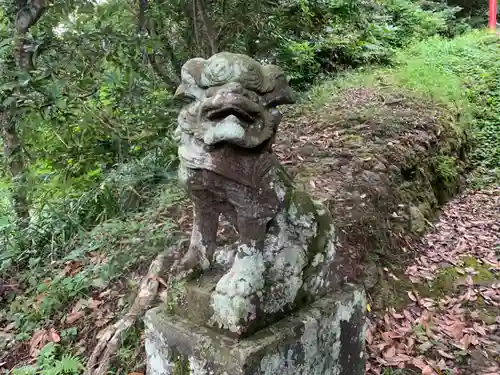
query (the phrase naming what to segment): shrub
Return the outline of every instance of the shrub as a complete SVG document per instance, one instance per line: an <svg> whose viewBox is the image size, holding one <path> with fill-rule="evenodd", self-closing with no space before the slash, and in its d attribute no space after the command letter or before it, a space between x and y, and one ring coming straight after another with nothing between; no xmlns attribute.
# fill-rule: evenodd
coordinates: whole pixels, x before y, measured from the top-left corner
<svg viewBox="0 0 500 375"><path fill-rule="evenodd" d="M277 62L285 68L293 85L304 87L304 83L310 83L321 73L336 71L348 67L355 67L366 64L388 64L396 49L419 40L438 34L452 35L450 24L457 9L444 6L424 10L418 4L408 0L398 0L362 1L341 0L321 2L317 1L302 1L282 10L282 18L286 19L288 23L279 25L278 36L280 43L276 55ZM287 32L284 26L289 26L296 32Z"/></svg>

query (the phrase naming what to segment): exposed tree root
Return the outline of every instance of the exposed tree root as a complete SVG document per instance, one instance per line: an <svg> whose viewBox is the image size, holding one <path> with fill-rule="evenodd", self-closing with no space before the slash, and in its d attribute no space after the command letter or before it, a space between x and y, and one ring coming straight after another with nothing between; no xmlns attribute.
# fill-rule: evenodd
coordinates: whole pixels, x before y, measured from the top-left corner
<svg viewBox="0 0 500 375"><path fill-rule="evenodd" d="M136 320L140 318L151 305L155 299L160 285L165 283L160 276L165 274L168 266L172 262L166 261L175 257L176 253L169 248L155 258L149 267L148 273L143 279L140 284L137 295L129 311L117 322L105 330L98 342L88 361L84 375L106 375L112 358L118 350L123 336L126 331L135 324Z"/></svg>

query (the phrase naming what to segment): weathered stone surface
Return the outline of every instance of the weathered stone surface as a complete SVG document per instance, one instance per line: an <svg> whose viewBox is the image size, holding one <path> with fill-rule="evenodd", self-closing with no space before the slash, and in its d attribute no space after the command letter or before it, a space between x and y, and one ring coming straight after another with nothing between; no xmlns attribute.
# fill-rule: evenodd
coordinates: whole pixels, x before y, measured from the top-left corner
<svg viewBox="0 0 500 375"><path fill-rule="evenodd" d="M441 205L456 192L461 183L460 176L464 169L470 144L461 115L435 101L427 100L407 90L394 86L391 78L377 75L377 80L358 80L363 84L342 88L320 104L313 102L290 107L281 124L274 150L276 155L287 162L287 170L298 184L302 184L312 197L323 201L331 212L339 237L338 249L345 249L353 254L351 262L360 266L358 273L369 277L370 270L362 271L367 262L375 261L384 278L389 274L382 269L389 263L396 268L405 268L404 262L415 255L406 246L414 238L418 238L434 219ZM303 153L303 148L317 148L314 156ZM372 296L377 290L370 290Z"/></svg>
<svg viewBox="0 0 500 375"><path fill-rule="evenodd" d="M145 316L146 332L146 349L148 361L148 375L351 375L364 375L365 357L364 346L365 318L364 314L366 304L364 292L356 286L345 284L342 290L316 301L309 306L243 340L232 339L177 315L168 314L166 307L160 307L149 311Z"/></svg>
<svg viewBox="0 0 500 375"><path fill-rule="evenodd" d="M273 154L272 145L282 115L276 106L294 103L294 96L281 69L272 65L262 65L247 56L223 52L206 60L197 58L188 61L181 70L182 82L175 95L186 103L179 114L177 131L180 161L179 176L193 203L193 228L189 248L180 265L180 270L205 272L214 268L222 269L206 307L212 315L205 324L217 327L231 335L246 336L282 317L284 313L294 310L334 290L351 276L351 266L336 245L336 232L329 211L298 189ZM219 218L222 213L237 230L239 238L235 247L218 249L216 243ZM197 307L201 301L189 300Z"/></svg>

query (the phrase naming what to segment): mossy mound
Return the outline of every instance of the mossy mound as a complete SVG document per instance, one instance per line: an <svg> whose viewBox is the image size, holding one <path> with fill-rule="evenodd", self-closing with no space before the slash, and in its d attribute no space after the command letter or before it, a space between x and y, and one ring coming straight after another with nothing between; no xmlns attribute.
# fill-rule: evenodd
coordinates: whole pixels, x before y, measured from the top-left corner
<svg viewBox="0 0 500 375"><path fill-rule="evenodd" d="M410 239L421 234L440 206L459 191L461 176L466 164L467 137L460 122L460 114L436 103L432 103L401 89L379 83L366 86L341 89L322 105L305 104L290 111L281 126L275 150L294 178L317 199L324 201L331 211L340 236L341 245L349 250L362 263L370 255L385 263L398 263L405 258L405 246Z"/></svg>
<svg viewBox="0 0 500 375"><path fill-rule="evenodd" d="M490 271L489 267L471 256L466 256L461 258L460 265L441 268L436 274L434 279L425 281L418 283L412 283L408 277L401 272L395 277L387 277L382 269L379 269L377 291L373 294L372 307L375 311L384 311L387 307L391 307L397 310L405 307L411 302L407 293L408 291L412 291L417 294L422 298L429 298L436 300L446 296L460 294L465 289L467 284L466 280L469 273L475 286L479 287L489 285L500 281L499 276ZM489 324L496 324L497 308L486 303L480 295L477 299L468 301L465 307L479 315L479 319Z"/></svg>

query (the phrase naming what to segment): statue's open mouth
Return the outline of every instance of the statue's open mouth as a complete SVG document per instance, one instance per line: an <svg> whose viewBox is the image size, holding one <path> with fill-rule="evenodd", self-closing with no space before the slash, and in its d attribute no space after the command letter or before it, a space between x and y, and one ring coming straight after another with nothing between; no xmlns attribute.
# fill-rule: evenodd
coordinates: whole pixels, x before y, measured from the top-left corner
<svg viewBox="0 0 500 375"><path fill-rule="evenodd" d="M241 108L241 107L233 105L229 105L218 109L212 110L207 113L207 118L211 121L221 121L228 117L228 116L233 115L243 122L251 123L257 121L257 113L252 113Z"/></svg>
<svg viewBox="0 0 500 375"><path fill-rule="evenodd" d="M257 122L262 116L262 106L258 103L254 102L244 95L241 95L233 93L227 93L229 94L217 95L207 99L203 104L202 112L204 113L204 117L210 121L216 122L220 122L232 115L237 118L241 123L250 124Z"/></svg>

